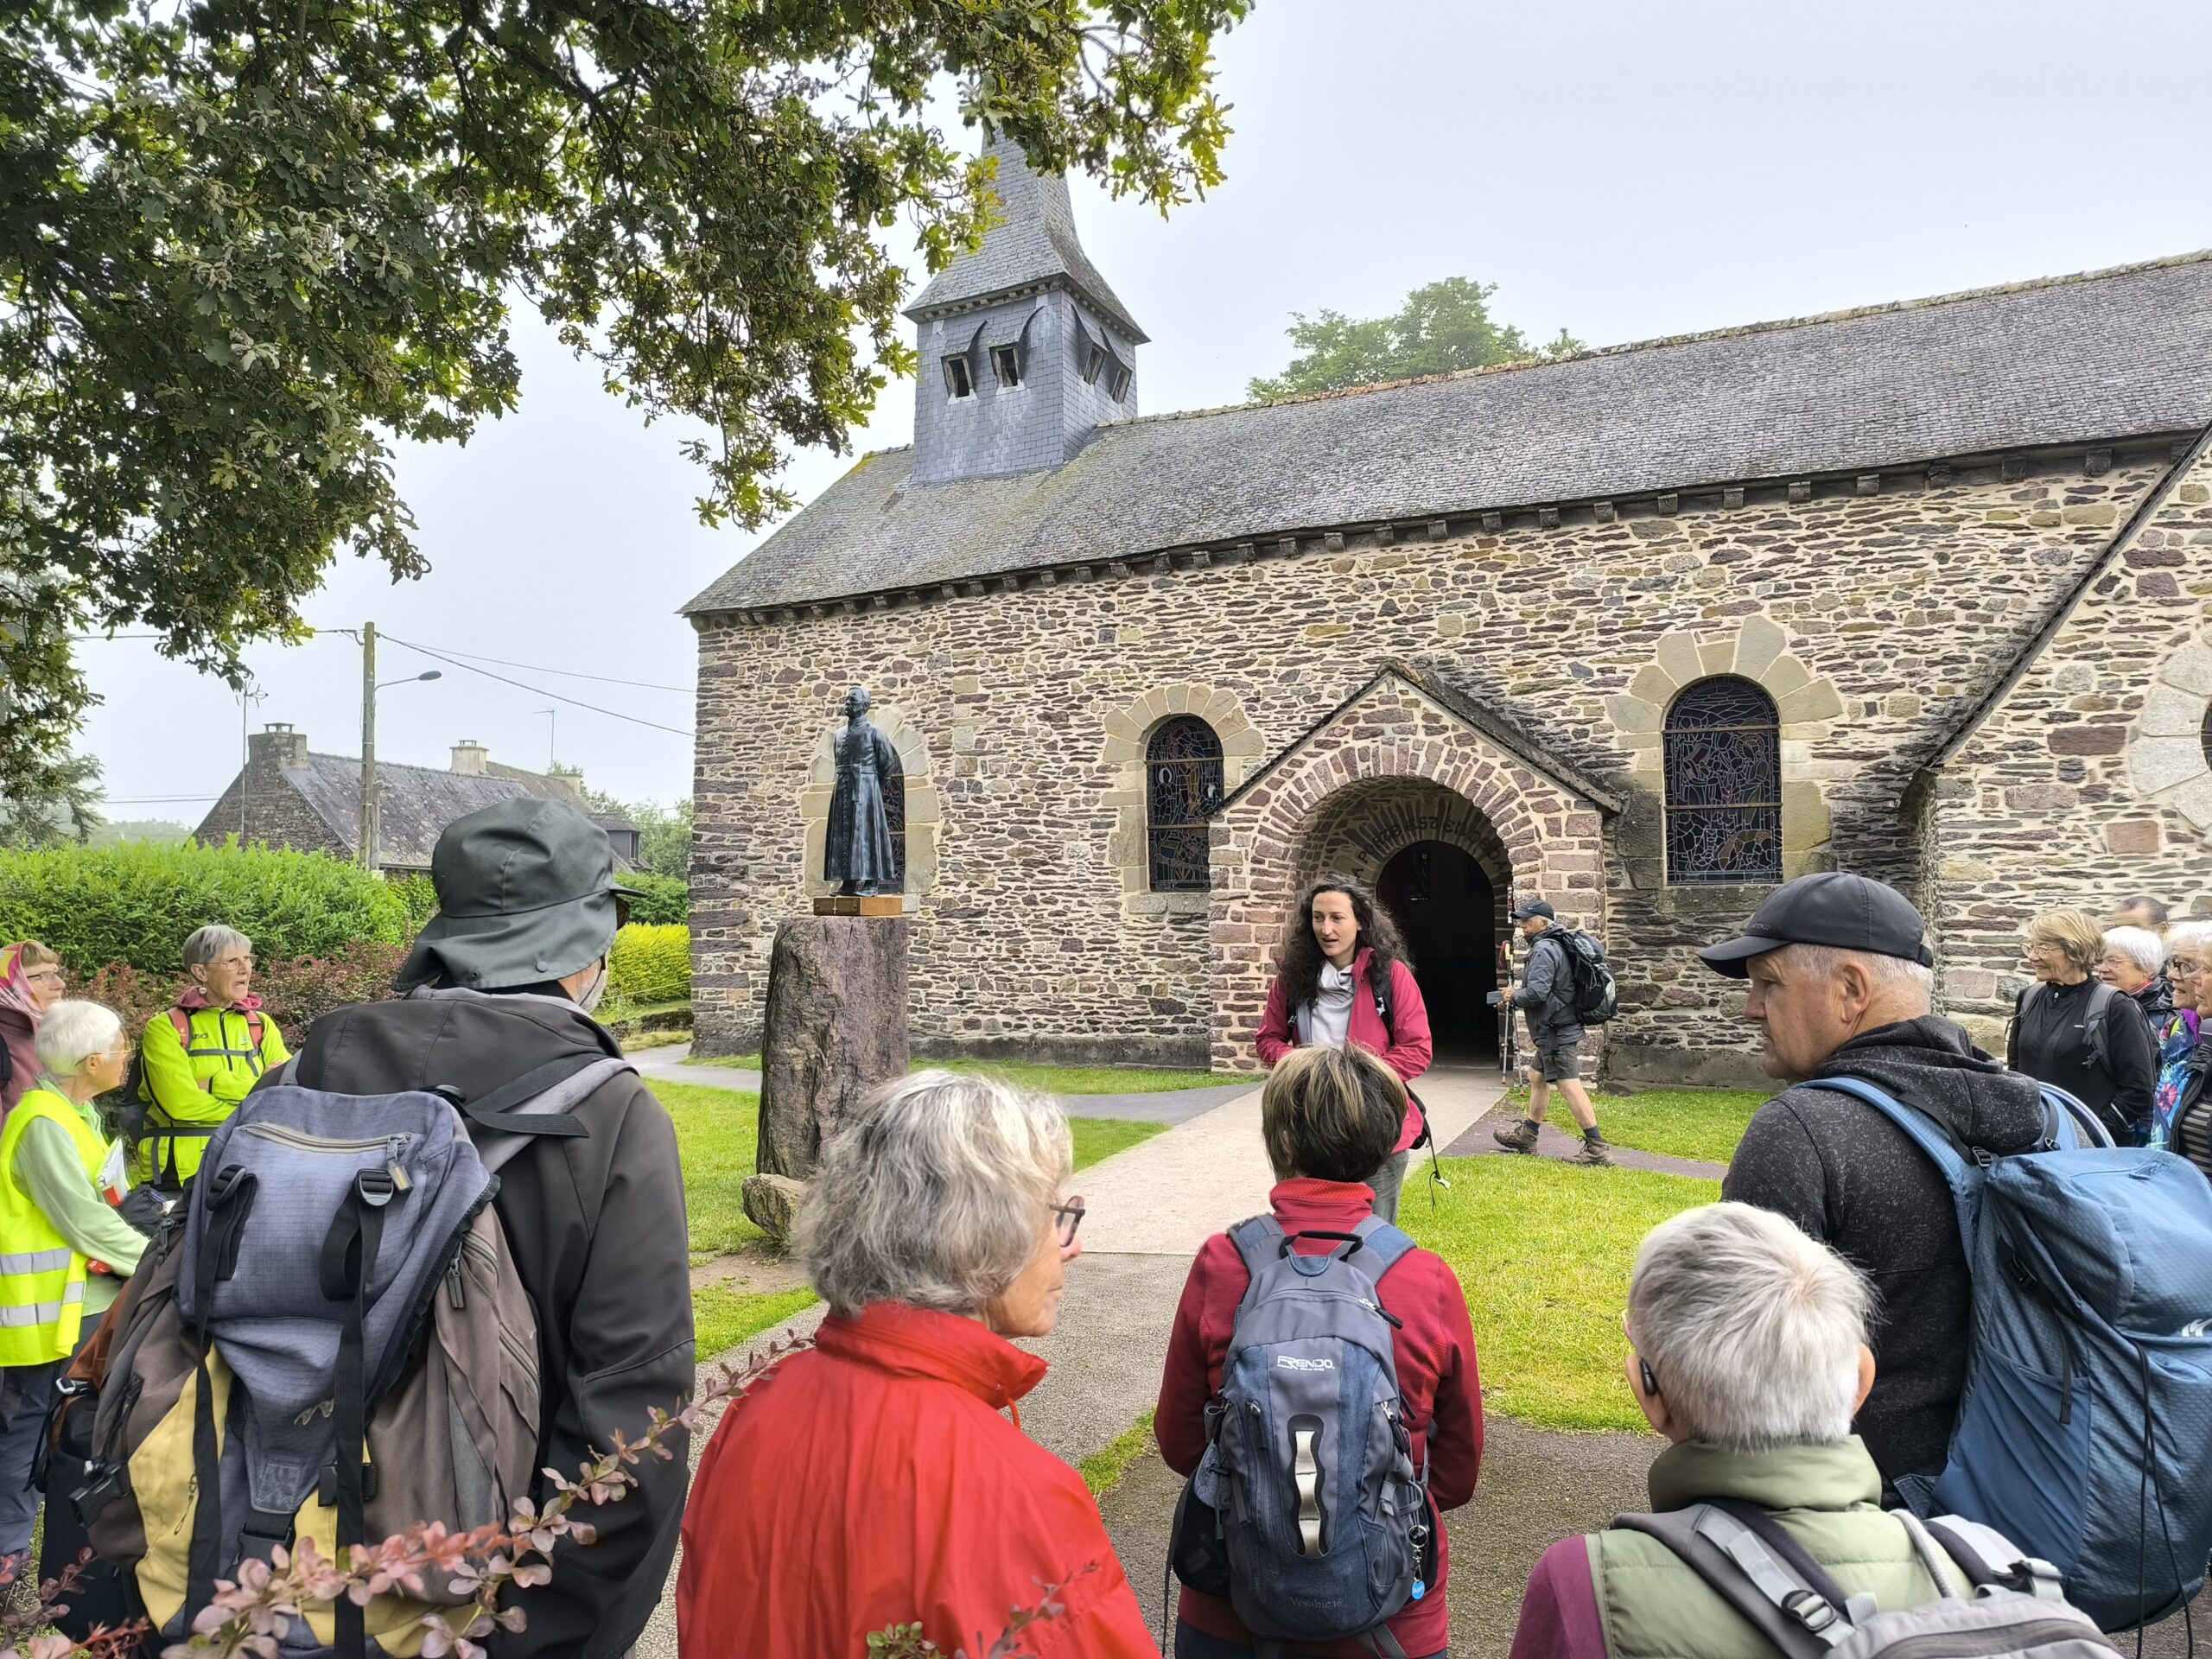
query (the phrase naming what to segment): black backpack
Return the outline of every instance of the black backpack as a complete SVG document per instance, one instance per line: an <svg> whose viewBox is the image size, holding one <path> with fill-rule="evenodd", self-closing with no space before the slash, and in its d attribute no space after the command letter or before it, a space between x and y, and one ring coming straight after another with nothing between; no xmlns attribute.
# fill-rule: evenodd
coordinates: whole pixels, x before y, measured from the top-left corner
<svg viewBox="0 0 2212 1659"><path fill-rule="evenodd" d="M1618 987L1600 942L1591 935L1555 924L1541 936L1556 940L1560 946L1573 982L1568 1000L1580 1024L1586 1026L1609 1022L1618 1011Z"/></svg>

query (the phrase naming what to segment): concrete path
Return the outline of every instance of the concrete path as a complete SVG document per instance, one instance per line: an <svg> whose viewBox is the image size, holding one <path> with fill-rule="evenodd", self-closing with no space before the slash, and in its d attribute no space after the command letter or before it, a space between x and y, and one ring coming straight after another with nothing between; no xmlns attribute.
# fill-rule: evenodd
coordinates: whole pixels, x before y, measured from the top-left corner
<svg viewBox="0 0 2212 1659"><path fill-rule="evenodd" d="M1575 1160L1581 1147L1580 1133L1560 1131L1548 1121L1540 1126L1538 1143L1534 1154L1516 1154L1495 1141L1493 1131L1511 1127L1521 1120L1519 1108L1500 1100L1491 1111L1448 1144L1444 1155L1454 1157L1481 1155L1535 1155L1565 1161ZM1726 1173L1726 1165L1643 1152L1608 1141L1614 1163L1623 1167L1718 1179Z"/></svg>

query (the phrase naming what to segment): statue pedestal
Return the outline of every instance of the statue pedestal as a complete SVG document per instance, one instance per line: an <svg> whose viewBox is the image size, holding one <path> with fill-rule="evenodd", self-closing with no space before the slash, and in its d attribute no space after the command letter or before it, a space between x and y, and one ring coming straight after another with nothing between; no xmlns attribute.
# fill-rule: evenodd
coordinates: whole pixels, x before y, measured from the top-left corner
<svg viewBox="0 0 2212 1659"><path fill-rule="evenodd" d="M896 917L904 915L903 896L899 894L869 895L849 895L837 894L813 899L813 912L817 916L831 916L876 918Z"/></svg>
<svg viewBox="0 0 2212 1659"><path fill-rule="evenodd" d="M823 1146L874 1087L906 1075L910 1059L907 1025L909 923L892 912L798 916L781 923L773 940L763 1040L756 1178L747 1183L746 1208L757 1223L774 1232L768 1217L787 1216L797 1205L793 1185L813 1174ZM821 904L899 906L899 895L817 900Z"/></svg>

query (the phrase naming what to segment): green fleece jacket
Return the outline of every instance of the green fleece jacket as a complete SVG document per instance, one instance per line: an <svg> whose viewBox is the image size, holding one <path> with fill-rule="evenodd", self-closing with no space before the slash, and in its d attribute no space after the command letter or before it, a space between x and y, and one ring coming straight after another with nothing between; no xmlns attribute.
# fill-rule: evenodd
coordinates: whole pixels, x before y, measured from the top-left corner
<svg viewBox="0 0 2212 1659"><path fill-rule="evenodd" d="M1770 1512L1847 1594L1872 1593L1883 1611L1909 1609L1940 1595L1901 1522L1880 1510L1881 1476L1856 1436L1840 1442L1795 1446L1759 1452L1732 1452L1694 1441L1672 1446L1655 1460L1648 1478L1652 1508L1664 1512L1715 1497L1743 1498ZM1772 1646L1658 1540L1617 1529L1588 1536L1590 1567L1608 1659L1774 1659ZM1963 1575L1954 1574L1951 1588L1963 1596L1973 1593Z"/></svg>

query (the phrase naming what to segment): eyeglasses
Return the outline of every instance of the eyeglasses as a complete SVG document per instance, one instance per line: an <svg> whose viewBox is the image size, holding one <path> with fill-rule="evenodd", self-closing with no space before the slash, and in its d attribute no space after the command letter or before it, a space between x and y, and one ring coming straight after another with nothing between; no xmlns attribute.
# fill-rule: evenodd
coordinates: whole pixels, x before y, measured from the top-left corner
<svg viewBox="0 0 2212 1659"><path fill-rule="evenodd" d="M25 982L30 983L48 982L60 984L63 982L63 975L59 969L48 967L29 970L23 976Z"/></svg>
<svg viewBox="0 0 2212 1659"><path fill-rule="evenodd" d="M1072 1245L1086 1211L1084 1199L1079 1196L1072 1196L1062 1203L1052 1207L1051 1213L1054 1216L1058 1243L1064 1249Z"/></svg>

